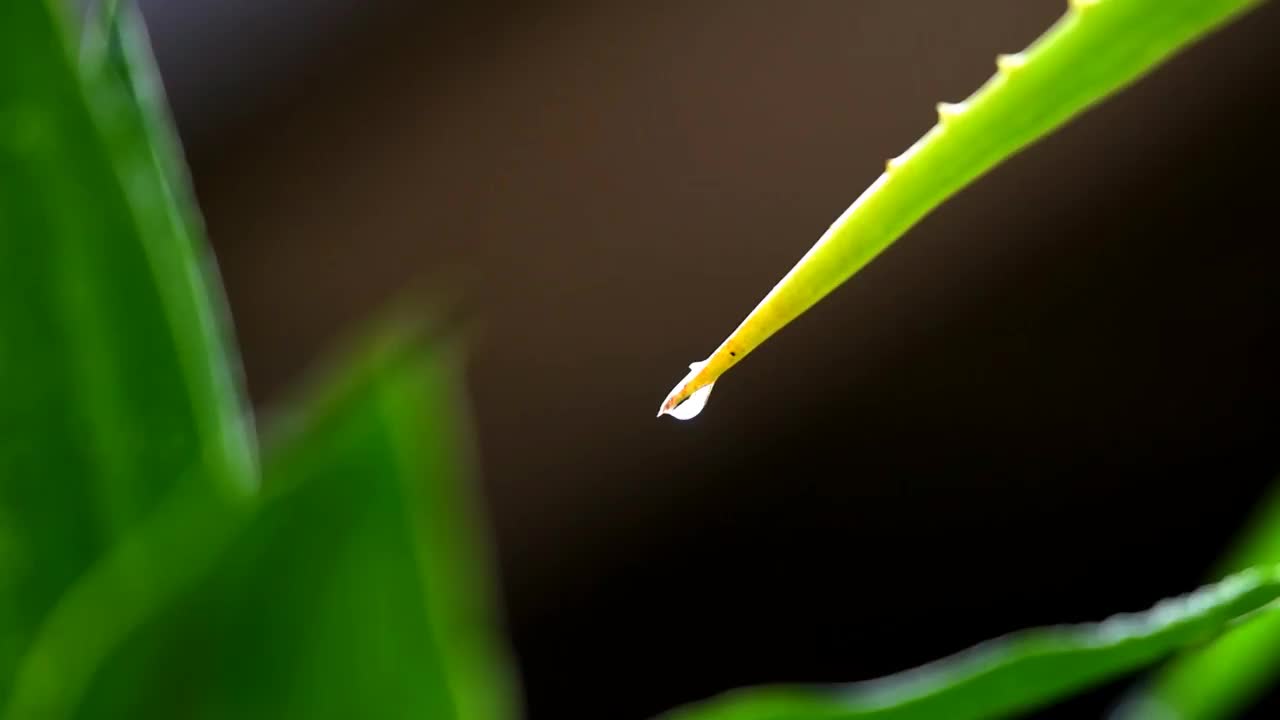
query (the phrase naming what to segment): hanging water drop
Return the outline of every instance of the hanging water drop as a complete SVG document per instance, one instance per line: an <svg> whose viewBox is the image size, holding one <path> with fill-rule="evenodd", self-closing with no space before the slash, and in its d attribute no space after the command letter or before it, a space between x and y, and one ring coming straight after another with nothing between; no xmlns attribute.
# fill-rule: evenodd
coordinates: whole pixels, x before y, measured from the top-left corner
<svg viewBox="0 0 1280 720"><path fill-rule="evenodd" d="M714 383L702 387L696 391L686 400L667 412L672 416L681 420L688 420L698 415L706 405Z"/></svg>
<svg viewBox="0 0 1280 720"><path fill-rule="evenodd" d="M715 382L708 383L689 393L687 389L689 385L707 362L703 361L690 364L690 372L678 383L664 401L658 413L658 417L667 414L680 420L688 420L698 415L706 405L713 386Z"/></svg>

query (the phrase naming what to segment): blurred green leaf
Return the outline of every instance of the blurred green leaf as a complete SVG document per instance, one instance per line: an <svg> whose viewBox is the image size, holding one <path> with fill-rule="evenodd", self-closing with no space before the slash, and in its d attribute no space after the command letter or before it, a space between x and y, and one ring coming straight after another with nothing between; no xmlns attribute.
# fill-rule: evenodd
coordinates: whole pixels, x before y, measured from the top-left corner
<svg viewBox="0 0 1280 720"><path fill-rule="evenodd" d="M664 715L667 720L850 720L867 717L877 720L990 719L1016 716L1159 660L1176 649L1208 641L1227 628L1280 597L1280 567L1246 570L1180 598L1165 600L1147 612L1115 616L1099 624L1036 629L1007 636L919 668L877 680L845 686L807 687L783 686L741 690ZM1270 620L1276 613L1262 613L1258 620Z"/></svg>
<svg viewBox="0 0 1280 720"><path fill-rule="evenodd" d="M509 718L514 714L514 684L499 640L482 541L465 489L464 439L449 352L409 342L394 332L316 392L278 427L266 470L271 492L257 501L252 433L237 382L217 282L140 17L131 3L107 3L74 59L60 5L50 2L0 3L0 365L9 401L0 412L0 694L10 718L101 717L352 717Z"/></svg>
<svg viewBox="0 0 1280 720"><path fill-rule="evenodd" d="M0 701L8 701L11 716L55 715L71 704L103 655L188 575L173 569L198 564L182 557L186 547L148 544L148 538L212 538L223 521L247 509L256 485L256 459L216 281L157 89L120 54L81 65L72 46L62 3L52 0L0 1L0 378L5 392L0 408Z"/></svg>
<svg viewBox="0 0 1280 720"><path fill-rule="evenodd" d="M1137 687L1113 712L1113 717L1136 720L1148 718L1203 720L1236 716L1272 684L1280 670L1280 614L1268 614L1255 621L1234 629L1206 647L1186 651L1174 657L1151 678ZM1277 484L1219 564L1216 573L1230 572L1253 565L1280 562L1280 484Z"/></svg>
<svg viewBox="0 0 1280 720"><path fill-rule="evenodd" d="M452 350L398 330L386 334L322 382L278 424L264 454L265 502L206 580L188 597L136 636L100 677L80 717L295 718L430 718L434 720L496 720L514 717L514 688L493 604L484 536L469 488L464 409Z"/></svg>

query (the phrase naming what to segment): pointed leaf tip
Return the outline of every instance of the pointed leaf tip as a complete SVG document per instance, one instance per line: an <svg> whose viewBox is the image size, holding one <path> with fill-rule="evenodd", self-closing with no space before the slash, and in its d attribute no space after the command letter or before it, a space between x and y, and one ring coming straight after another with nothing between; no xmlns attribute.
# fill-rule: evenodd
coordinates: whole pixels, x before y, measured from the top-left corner
<svg viewBox="0 0 1280 720"><path fill-rule="evenodd" d="M681 420L688 420L699 414L705 406L714 383L708 383L691 392L688 388L696 376L706 364L706 360L689 364L690 372L680 380L661 404L657 417L667 414Z"/></svg>

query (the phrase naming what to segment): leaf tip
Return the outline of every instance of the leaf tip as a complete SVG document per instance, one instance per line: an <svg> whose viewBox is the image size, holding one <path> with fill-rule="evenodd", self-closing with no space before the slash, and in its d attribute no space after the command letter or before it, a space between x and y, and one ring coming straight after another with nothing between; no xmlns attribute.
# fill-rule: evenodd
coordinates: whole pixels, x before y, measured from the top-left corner
<svg viewBox="0 0 1280 720"><path fill-rule="evenodd" d="M714 383L703 381L702 385L696 382L698 374L708 364L704 361L690 364L690 371L671 391L661 405L657 417L668 415L680 420L688 420L698 415L706 405Z"/></svg>

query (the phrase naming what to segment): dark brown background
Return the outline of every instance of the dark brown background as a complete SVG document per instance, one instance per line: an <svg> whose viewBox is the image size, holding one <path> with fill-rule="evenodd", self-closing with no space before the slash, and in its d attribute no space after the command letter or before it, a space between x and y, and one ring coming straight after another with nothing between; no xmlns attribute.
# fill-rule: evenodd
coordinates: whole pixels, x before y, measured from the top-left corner
<svg viewBox="0 0 1280 720"><path fill-rule="evenodd" d="M266 406L325 349L410 286L453 292L473 329L471 375L485 496L496 538L509 621L532 720L577 717L637 719L732 686L768 681L858 679L894 671L1026 625L1095 619L1195 587L1280 467L1280 254L1274 225L1279 8L1269 5L999 168L934 212L881 258L724 378L706 414L686 424L652 416L688 363L705 357L892 157L932 125L935 102L961 100L991 74L995 54L1020 50L1063 11L1061 0L460 3L338 0L155 0L143 3L232 305L253 399ZM1105 691L1066 706L1060 716L1097 715L1113 695Z"/></svg>

